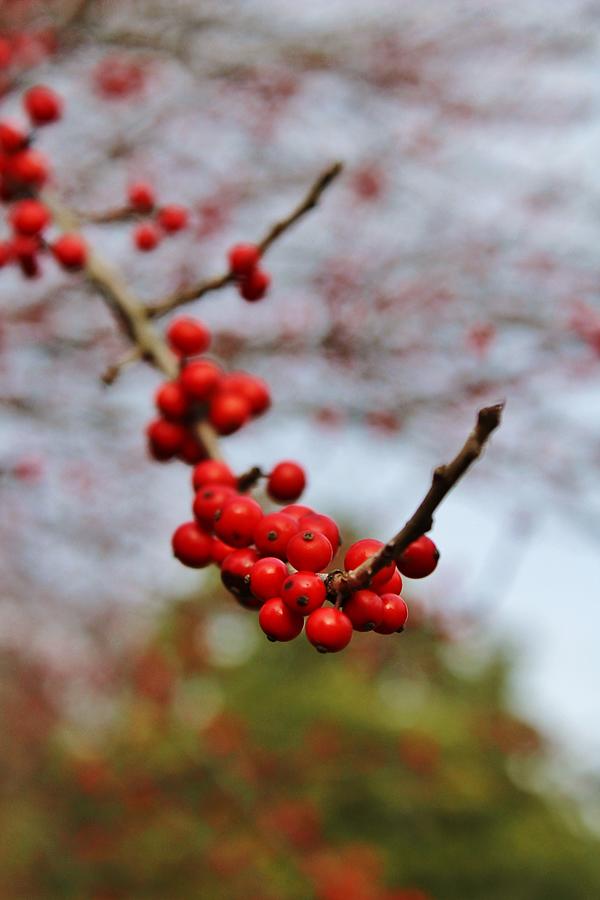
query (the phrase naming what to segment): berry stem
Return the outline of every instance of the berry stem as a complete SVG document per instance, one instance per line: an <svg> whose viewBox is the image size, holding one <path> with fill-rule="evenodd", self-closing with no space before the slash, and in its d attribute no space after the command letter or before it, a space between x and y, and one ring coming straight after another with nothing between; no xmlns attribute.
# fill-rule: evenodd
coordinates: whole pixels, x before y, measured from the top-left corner
<svg viewBox="0 0 600 900"><path fill-rule="evenodd" d="M433 525L433 514L444 498L481 454L491 434L500 424L504 406L504 402L481 409L478 414L476 425L458 453L450 463L437 467L434 471L430 488L414 513L399 532L376 554L351 571L333 573L327 580L328 596L335 598L369 586L373 577L383 568L399 558L409 545L431 529Z"/></svg>
<svg viewBox="0 0 600 900"><path fill-rule="evenodd" d="M256 243L263 255L279 237L307 213L316 207L323 193L331 183L342 171L342 163L338 161L329 166L323 171L312 185L304 198L300 203L288 216L272 225L261 241ZM146 308L148 315L152 317L161 316L180 306L197 299L210 292L218 290L234 282L234 276L228 271L223 274L198 283L175 293L160 301L150 304Z"/></svg>

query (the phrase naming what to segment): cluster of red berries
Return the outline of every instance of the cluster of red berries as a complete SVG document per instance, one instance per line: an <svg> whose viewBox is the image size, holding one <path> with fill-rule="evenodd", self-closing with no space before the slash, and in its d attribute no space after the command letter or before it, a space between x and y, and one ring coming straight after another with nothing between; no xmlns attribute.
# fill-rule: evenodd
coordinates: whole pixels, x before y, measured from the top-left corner
<svg viewBox="0 0 600 900"><path fill-rule="evenodd" d="M67 270L81 269L86 264L87 248L82 238L75 234L64 234L51 242L47 241L44 234L51 222L50 210L35 196L49 177L49 165L45 156L33 148L34 129L58 121L62 114L62 99L47 86L40 85L30 88L24 95L23 104L30 123L29 129L5 120L0 121L0 199L9 205L7 220L12 232L10 238L0 242L0 268L9 263L16 263L27 278L34 278L40 273L39 256L48 249L60 265Z"/></svg>
<svg viewBox="0 0 600 900"><path fill-rule="evenodd" d="M266 294L270 285L270 275L260 267L261 251L257 244L241 243L233 246L228 253L230 272L237 284L240 295L249 302L254 302L263 298Z"/></svg>
<svg viewBox="0 0 600 900"><path fill-rule="evenodd" d="M133 232L134 243L138 250L145 252L150 252L158 246L164 236L172 235L186 228L189 220L188 208L178 204L170 204L157 207L155 193L151 185L146 182L138 181L130 185L128 189L128 204L131 211L138 214L150 217L136 226Z"/></svg>
<svg viewBox="0 0 600 900"><path fill-rule="evenodd" d="M199 422L207 420L219 435L226 436L234 433L251 420L267 410L271 403L269 389L262 380L245 372L225 373L217 363L203 356L211 344L211 332L201 321L187 317L178 317L172 321L167 331L167 339L171 349L182 359L178 379L163 383L157 390L155 401L160 416L151 422L147 430L150 452L157 460L166 461L176 457L190 464L196 464L206 454L193 433Z"/></svg>
<svg viewBox="0 0 600 900"><path fill-rule="evenodd" d="M215 563L220 569L223 584L244 608L259 611L259 625L270 640L286 642L296 638L302 631L306 620L306 636L319 652L337 652L348 646L354 631L388 634L403 631L408 615L407 605L400 595L403 574L413 578L425 577L435 569L439 555L433 542L426 535L413 542L399 560L384 567L372 579L368 589L356 590L339 599L330 597L328 569L341 545L340 529L333 519L297 502L306 484L305 471L294 461L282 461L267 475L267 493L274 502L289 504L278 511L265 513L258 501L240 491L240 483L228 466L221 461L205 460L195 467L192 480L195 493L192 509L195 519L179 526L172 537L173 554L185 565L199 569ZM374 556L384 545L379 540L365 539L351 545L344 556L344 569L352 571Z"/></svg>

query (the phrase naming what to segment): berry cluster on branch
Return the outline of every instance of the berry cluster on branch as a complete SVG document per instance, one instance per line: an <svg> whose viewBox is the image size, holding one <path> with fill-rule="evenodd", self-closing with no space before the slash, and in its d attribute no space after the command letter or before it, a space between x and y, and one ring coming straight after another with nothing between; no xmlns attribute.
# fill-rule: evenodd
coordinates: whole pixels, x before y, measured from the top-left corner
<svg viewBox="0 0 600 900"><path fill-rule="evenodd" d="M162 234L173 234L187 226L187 209L174 205L157 207L152 186L139 182L130 186L125 208L99 216L76 215L48 190L41 191L49 176L48 160L32 148L37 128L62 118L63 101L49 88L37 85L25 94L23 103L31 129L0 121L0 197L9 207L7 217L14 237L0 245L0 264L16 261L27 278L39 275L38 256L48 248L66 270L81 270L88 283L100 291L132 345L128 353L103 378L110 384L124 367L139 359L151 363L167 377L154 396L158 415L147 427L149 452L160 463L176 458L193 467L193 520L181 524L172 537L173 554L185 565L196 569L216 565L226 588L244 608L258 610L259 625L271 641L291 641L303 631L319 652L337 652L349 644L354 631L402 632L409 612L401 595L402 577L424 578L436 569L439 553L427 533L432 527L435 508L481 453L491 433L500 424L502 404L480 410L475 428L453 461L435 470L429 492L400 532L386 544L368 537L349 546L343 558L343 569L329 570L342 544L336 521L297 502L306 486L306 473L296 461L284 460L266 474L257 465L238 477L221 458L218 439L234 433L270 408L270 391L262 380L246 372L225 372L207 353L211 343L211 331L197 318L179 317L171 321L163 338L153 320L214 290L234 284L243 298L252 303L266 295L271 279L261 265L264 254L283 233L317 205L324 191L342 169L338 162L325 169L293 212L273 225L258 243L237 243L228 251L228 268L222 275L206 279L148 306L141 303L120 275L90 250L79 232L81 220L114 222L136 216L147 216L134 230L134 243L140 250L153 250ZM248 493L265 479L268 499L284 507L274 512ZM46 231L53 223L65 232L51 243L46 239Z"/></svg>

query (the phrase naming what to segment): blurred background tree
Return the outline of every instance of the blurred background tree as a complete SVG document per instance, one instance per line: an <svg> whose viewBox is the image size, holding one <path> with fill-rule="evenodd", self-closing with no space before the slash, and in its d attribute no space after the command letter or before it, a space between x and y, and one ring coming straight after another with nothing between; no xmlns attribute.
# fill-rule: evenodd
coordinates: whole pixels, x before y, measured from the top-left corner
<svg viewBox="0 0 600 900"><path fill-rule="evenodd" d="M145 459L142 433L156 380L140 365L103 394L97 378L125 347L106 311L82 283L48 265L42 279L26 284L12 270L0 272L2 412L0 555L2 573L0 698L3 712L0 886L6 898L220 897L417 900L475 897L589 899L599 894L598 847L565 789L565 769L555 784L556 754L539 732L513 712L512 661L482 646L534 534L546 553L536 558L535 589L520 594L509 625L552 648L559 726L576 746L570 709L596 709L594 580L578 578L585 539L597 557L599 437L597 418L599 334L596 169L590 164L600 102L596 78L598 2L571 0L551 6L541 0L491 10L485 3L328 4L306 2L297 9L261 2L46 2L6 0L0 10L1 116L16 114L24 87L45 80L66 96L66 121L39 140L53 160L55 184L69 203L88 215L120 206L132 178L147 177L164 198L190 207L193 226L148 258L133 251L130 224L87 225L86 234L149 302L221 268L232 239L252 239L293 205L326 161L342 156L347 173L318 212L273 249L273 295L259 308L244 308L232 291L207 298L200 307L216 334L216 351L229 365L249 367L274 385L272 421L232 439L227 451L238 470L290 455L309 462L314 500L383 538L404 518L433 465L462 437L475 407L507 395L511 416L481 471L472 474L476 544L455 520L461 553L446 553L435 586L403 639L390 645L359 636L344 659L321 659L309 648L260 645L255 624L209 583L181 571L170 558L168 537L190 502L181 467L160 468ZM475 571L482 609L462 635L460 607ZM479 531L492 520L500 535L486 560ZM556 580L559 567L566 573L571 611L566 618ZM556 515L562 528L551 542L542 527ZM582 784L587 803L599 795L592 779ZM595 717L577 712L582 729Z"/></svg>

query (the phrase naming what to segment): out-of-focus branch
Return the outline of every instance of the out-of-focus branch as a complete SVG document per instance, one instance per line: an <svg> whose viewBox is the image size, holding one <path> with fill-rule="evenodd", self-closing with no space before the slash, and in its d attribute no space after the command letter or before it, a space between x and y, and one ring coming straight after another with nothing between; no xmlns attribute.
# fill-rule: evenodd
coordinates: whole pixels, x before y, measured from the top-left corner
<svg viewBox="0 0 600 900"><path fill-rule="evenodd" d="M94 253L90 251L85 270L86 278L100 293L115 315L121 326L134 345L140 357L146 359L170 379L176 378L179 371L178 361L150 320L143 305L124 281L119 272L113 269ZM56 222L66 231L77 231L80 224L75 214L63 205L55 195L48 192L43 195L43 200L50 209ZM209 456L215 458L220 456L216 434L208 424L202 422L197 425L197 435ZM116 368L122 368L123 361Z"/></svg>
<svg viewBox="0 0 600 900"><path fill-rule="evenodd" d="M277 239L294 224L317 205L323 193L334 179L339 175L342 169L342 162L335 162L320 174L300 204L287 216L273 225L257 245L264 254ZM197 299L210 292L221 289L235 280L229 271L221 275L198 283L187 288L182 289L160 301L150 304L146 308L148 315L154 317L163 315L180 306Z"/></svg>
<svg viewBox="0 0 600 900"><path fill-rule="evenodd" d="M129 206L122 206L100 212L94 213L77 212L76 214L79 221L83 223L94 224L111 224L117 222L125 222L139 217L139 214Z"/></svg>
<svg viewBox="0 0 600 900"><path fill-rule="evenodd" d="M481 454L491 434L500 425L504 402L481 409L478 414L476 425L461 449L452 461L435 469L429 490L411 517L397 534L374 556L352 571L332 573L327 585L329 594L337 596L368 586L375 575L382 569L393 561L397 561L411 543L430 530L433 524L433 514L444 498Z"/></svg>

